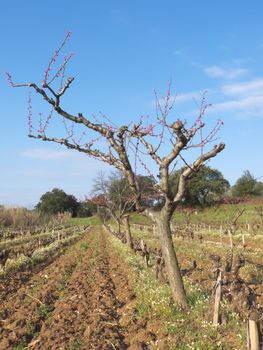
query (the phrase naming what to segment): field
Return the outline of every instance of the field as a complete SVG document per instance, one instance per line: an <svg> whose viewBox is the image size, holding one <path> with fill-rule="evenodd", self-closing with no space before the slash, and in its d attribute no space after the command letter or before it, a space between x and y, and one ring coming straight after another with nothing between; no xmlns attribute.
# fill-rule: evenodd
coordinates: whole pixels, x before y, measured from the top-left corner
<svg viewBox="0 0 263 350"><path fill-rule="evenodd" d="M235 229L231 231L231 241L228 228L231 221L241 206L223 206L197 213L193 212L189 214L181 212L174 217L173 226L174 233L173 237L188 296L189 308L185 311L174 304L170 288L166 281L165 270L161 280L156 275L156 257L154 253L159 247L159 241L153 228L142 216L134 215L131 219L132 234L134 241L143 239L149 252L149 260L147 265L141 250L136 253L110 232L109 228L102 226L96 216L89 219L71 219L59 226L39 232L23 232L18 230L2 229L0 245L1 262L0 281L0 349L72 349L120 349L141 350L145 349L182 350L236 350L247 349L246 321L249 316L226 299L221 301L221 325L214 326L211 321L212 292L214 283L214 265L213 256L220 256L224 267L231 242L235 257L242 252L246 263L240 269L240 277L256 296L258 307L263 305L263 258L262 254L263 242L263 232L259 210L255 210L255 205L249 204L238 220Z"/></svg>

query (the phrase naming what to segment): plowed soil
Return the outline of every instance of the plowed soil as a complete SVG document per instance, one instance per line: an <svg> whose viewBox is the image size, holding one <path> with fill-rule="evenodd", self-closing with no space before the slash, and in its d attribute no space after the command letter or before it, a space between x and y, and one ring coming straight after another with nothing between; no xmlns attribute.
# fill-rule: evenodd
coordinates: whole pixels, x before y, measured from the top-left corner
<svg viewBox="0 0 263 350"><path fill-rule="evenodd" d="M136 298L129 277L130 273L129 269L115 254L108 242L106 233L97 228L84 235L80 241L67 248L65 252L52 263L22 280L16 285L12 283L2 287L0 310L0 350L7 349L61 350L96 349L100 350L113 349L125 349L136 350L150 349L147 343L156 338L154 334L148 330L146 324L138 324L133 318L133 308Z"/></svg>

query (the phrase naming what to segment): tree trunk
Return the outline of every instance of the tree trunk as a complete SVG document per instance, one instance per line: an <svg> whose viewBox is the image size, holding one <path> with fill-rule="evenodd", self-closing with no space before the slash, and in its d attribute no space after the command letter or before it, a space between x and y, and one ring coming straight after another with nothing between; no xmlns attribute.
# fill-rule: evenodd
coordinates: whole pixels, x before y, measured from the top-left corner
<svg viewBox="0 0 263 350"><path fill-rule="evenodd" d="M220 270L217 280L215 288L214 305L213 324L215 326L219 325L220 313L220 304L222 296L222 273Z"/></svg>
<svg viewBox="0 0 263 350"><path fill-rule="evenodd" d="M118 229L118 234L122 233L121 232L121 221L120 220L116 220Z"/></svg>
<svg viewBox="0 0 263 350"><path fill-rule="evenodd" d="M253 320L250 319L246 322L248 322L247 328L248 338L248 349L253 350L260 350L260 340L259 331L257 323Z"/></svg>
<svg viewBox="0 0 263 350"><path fill-rule="evenodd" d="M163 208L159 216L155 218L157 223L157 230L158 230L161 247L168 275L169 282L171 287L174 299L179 305L183 307L187 307L187 301L186 294L178 262L176 255L175 248L172 239L171 231L170 226L170 219L171 215L164 210Z"/></svg>
<svg viewBox="0 0 263 350"><path fill-rule="evenodd" d="M120 234L121 232L121 219L117 216L113 210L109 210L111 216L116 223L117 225L117 231L118 229L117 233Z"/></svg>
<svg viewBox="0 0 263 350"><path fill-rule="evenodd" d="M125 234L128 246L132 249L133 248L133 244L132 239L131 232L129 219L129 215L125 215L123 219L124 220L125 230Z"/></svg>

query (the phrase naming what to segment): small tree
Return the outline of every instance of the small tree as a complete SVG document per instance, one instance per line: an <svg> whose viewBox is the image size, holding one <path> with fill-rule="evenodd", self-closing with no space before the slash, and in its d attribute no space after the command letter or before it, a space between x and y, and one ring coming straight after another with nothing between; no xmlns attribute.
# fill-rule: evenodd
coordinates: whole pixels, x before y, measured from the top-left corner
<svg viewBox="0 0 263 350"><path fill-rule="evenodd" d="M241 177L237 180L235 184L232 188L232 192L233 196L238 197L246 197L260 195L260 190L258 193L258 187L257 182L254 176L247 170L246 170Z"/></svg>
<svg viewBox="0 0 263 350"><path fill-rule="evenodd" d="M123 177L121 173L115 174L109 178L109 195L112 201L116 201L118 203L118 207L124 207L125 203L130 202L132 208L129 208L129 212L135 209L134 203L133 196L131 192L127 178ZM142 202L145 207L154 207L159 204L160 204L162 200L158 192L155 187L155 182L153 178L154 177L141 175L136 175L136 181L142 198Z"/></svg>
<svg viewBox="0 0 263 350"><path fill-rule="evenodd" d="M63 190L56 188L55 188L51 191L47 192L41 196L40 201L36 206L36 210L37 208L41 213L42 214L51 214L51 215L60 213L69 212L71 213L73 217L76 216L78 208L79 208L79 204L75 197L71 195L66 194Z"/></svg>
<svg viewBox="0 0 263 350"><path fill-rule="evenodd" d="M93 192L93 196L90 201L98 206L99 213L102 218L107 218L112 217L116 223L118 228L118 234L121 230L121 225L123 221L125 224L125 230L127 243L132 249L132 240L129 222L129 213L133 210L135 203L131 195L128 184L124 177L120 174L113 174L107 178L101 173L95 178L92 194Z"/></svg>
<svg viewBox="0 0 263 350"><path fill-rule="evenodd" d="M29 137L60 144L68 148L73 149L112 165L126 177L133 196L136 210L149 216L157 225L162 250L167 270L169 281L175 301L183 307L187 306L186 294L171 234L170 224L172 216L178 204L183 199L186 183L191 174L198 171L207 160L215 156L224 149L225 145L221 143L205 152L204 146L212 142L222 123L221 121L204 137L204 124L203 119L207 106L203 97L198 116L192 126L187 126L186 121L170 116L174 101L171 95L171 83L169 87L166 96L160 99L156 96L156 119L151 123L148 117L140 117L138 121L118 126L106 116L102 115L99 121L95 116L93 121L82 113L72 114L61 107L61 99L73 83L74 78L70 77L64 83L65 70L68 62L73 55L66 56L61 66L51 75L52 69L62 48L70 36L70 32L62 44L52 57L44 74L41 87L37 83L14 84L11 75L7 73L9 83L14 87L30 87L52 108L45 121L40 117L39 128L34 128L32 119L31 96L28 103ZM153 176L149 164L152 160L157 168L156 188L163 198L163 206L158 212L144 206L142 193L138 185L136 176L139 163L147 175ZM66 136L58 137L47 136L47 128L54 112L58 114L66 126ZM180 176L177 194L174 195L169 181L169 176L175 164L178 159L183 159L187 166ZM189 165L183 156L184 152L199 146L201 152ZM77 135L74 126L84 127L85 131ZM200 140L194 141L195 135L200 135ZM71 127L67 126L67 121L73 122ZM88 140L84 139L88 135Z"/></svg>
<svg viewBox="0 0 263 350"><path fill-rule="evenodd" d="M117 224L119 234L121 229L121 224L124 224L127 244L132 248L133 245L129 221L130 213L136 209L135 204L134 196L130 189L127 179L120 173L115 173L106 178L101 172L94 181L92 202L105 212L105 208ZM145 206L153 206L153 199L156 198L156 191L154 187L154 182L152 178L148 176L137 175L136 178L140 192L141 192L142 200Z"/></svg>
<svg viewBox="0 0 263 350"><path fill-rule="evenodd" d="M256 195L259 196L263 196L263 182L257 181L255 188Z"/></svg>
<svg viewBox="0 0 263 350"><path fill-rule="evenodd" d="M216 169L213 169L207 166L202 166L197 173L193 173L187 182L185 187L185 191L183 201L184 204L190 206L207 206L213 203L214 200L223 195L228 190L230 186L229 182L225 179L220 171ZM177 192L179 180L181 173L187 168L185 167L173 173L170 180L172 185L173 191L175 193Z"/></svg>

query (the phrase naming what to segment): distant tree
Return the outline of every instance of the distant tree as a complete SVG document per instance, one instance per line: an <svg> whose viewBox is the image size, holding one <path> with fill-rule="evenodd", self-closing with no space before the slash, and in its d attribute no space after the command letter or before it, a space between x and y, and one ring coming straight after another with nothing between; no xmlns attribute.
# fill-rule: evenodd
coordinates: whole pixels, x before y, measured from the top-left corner
<svg viewBox="0 0 263 350"><path fill-rule="evenodd" d="M257 182L255 188L255 190L258 196L263 196L263 182Z"/></svg>
<svg viewBox="0 0 263 350"><path fill-rule="evenodd" d="M130 188L128 180L120 172L116 172L107 177L103 173L99 173L97 177L94 180L94 184L91 198L89 200L96 205L98 209L97 211L99 215L104 223L111 218L116 222L119 234L121 231L121 225L125 226L125 233L127 244L131 247L133 245L129 221L130 213L136 210L135 203L136 205L136 198ZM153 207L158 205L161 197L158 190L155 187L155 180L150 176L136 175L137 182L141 195L141 200L145 207Z"/></svg>
<svg viewBox="0 0 263 350"><path fill-rule="evenodd" d="M187 181L183 201L184 204L190 206L207 206L213 203L214 200L220 196L224 195L230 186L229 182L227 181L219 170L211 168L207 166L202 166L198 172L192 174L191 178ZM176 193L178 189L178 185L180 176L186 168L182 168L172 174L170 180L172 184L172 188L174 193Z"/></svg>
<svg viewBox="0 0 263 350"><path fill-rule="evenodd" d="M55 188L51 191L47 192L41 196L39 203L36 205L36 209L37 209L43 214L54 214L66 212L66 211L71 212L73 217L76 216L78 208L79 208L79 204L77 200L73 195L69 195L64 192L63 190L56 188Z"/></svg>
<svg viewBox="0 0 263 350"><path fill-rule="evenodd" d="M159 193L155 187L155 180L151 176L137 175L136 178L139 190L141 194L141 200L144 206L149 207L153 207L159 204L163 200ZM127 200L132 201L132 194L127 178L122 176L121 174L115 174L109 178L109 195L112 201L117 202L123 207L124 203L122 202L127 202ZM131 209L131 210L135 209L135 205ZM136 203L133 201L134 204Z"/></svg>
<svg viewBox="0 0 263 350"><path fill-rule="evenodd" d="M77 204L79 204L76 212L76 216L79 217L89 217L95 214L97 210L97 206L93 203L89 201L84 201Z"/></svg>
<svg viewBox="0 0 263 350"><path fill-rule="evenodd" d="M262 192L262 188L253 175L247 170L243 172L243 174L236 182L234 186L232 187L231 191L233 196L238 197L242 197L257 196L261 194Z"/></svg>

